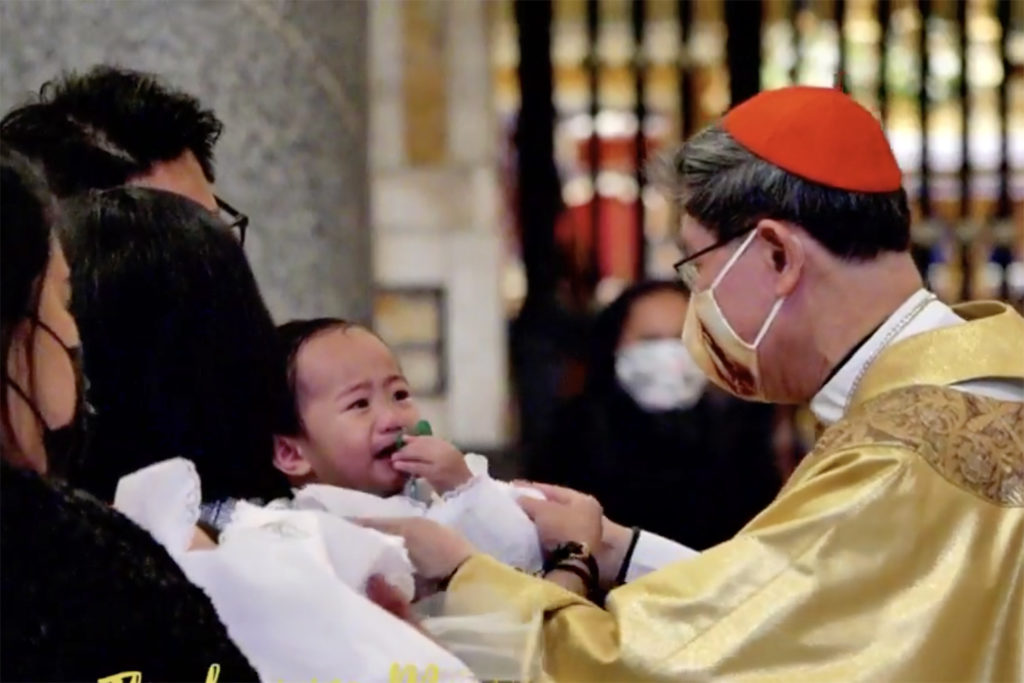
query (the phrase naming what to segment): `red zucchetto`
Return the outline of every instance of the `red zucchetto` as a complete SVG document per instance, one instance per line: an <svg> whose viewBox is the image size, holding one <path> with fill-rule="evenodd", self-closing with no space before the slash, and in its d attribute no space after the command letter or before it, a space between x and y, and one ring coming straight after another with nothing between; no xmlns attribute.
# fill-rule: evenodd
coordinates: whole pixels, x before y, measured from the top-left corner
<svg viewBox="0 0 1024 683"><path fill-rule="evenodd" d="M820 87L794 86L761 93L735 107L724 116L721 125L737 142L757 156L799 177L831 187L851 191L872 193L897 191L901 186L901 171L879 123L870 112L840 90Z"/></svg>

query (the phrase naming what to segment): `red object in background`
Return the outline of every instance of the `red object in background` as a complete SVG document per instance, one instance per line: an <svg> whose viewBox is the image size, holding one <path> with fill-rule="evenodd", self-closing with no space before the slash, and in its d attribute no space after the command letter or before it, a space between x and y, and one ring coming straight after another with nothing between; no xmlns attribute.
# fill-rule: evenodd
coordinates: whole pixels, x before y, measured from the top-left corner
<svg viewBox="0 0 1024 683"><path fill-rule="evenodd" d="M630 281L634 280L639 271L637 233L639 229L637 211L637 201L625 202L619 199L598 195L598 223L596 231L590 229L594 210L592 201L570 207L559 221L557 234L560 243L572 245L572 252L584 258L593 252L593 245L596 238L597 269L600 277L615 277Z"/></svg>
<svg viewBox="0 0 1024 683"><path fill-rule="evenodd" d="M596 267L599 277L613 277L632 282L643 275L639 245L640 220L639 189L630 202L621 197L596 194L597 227L591 225L595 214L594 200L568 207L565 219L561 221L557 235L562 244L571 245L574 253L586 258L596 258ZM613 172L631 179L636 178L637 136L619 136L615 137L598 137L597 160L599 172ZM577 170L590 175L590 138L577 141ZM662 140L646 138L644 142L644 158L648 158L660 148Z"/></svg>
<svg viewBox="0 0 1024 683"><path fill-rule="evenodd" d="M599 138L598 151L601 167L605 169L620 169L631 174L636 165L636 136L625 137ZM580 139L577 144L577 157L582 168L588 167L589 139ZM644 148L644 159L650 159L664 144L662 140L648 137L645 141Z"/></svg>
<svg viewBox="0 0 1024 683"><path fill-rule="evenodd" d="M599 197L598 254L600 273L605 277L609 276L633 282L639 271L637 233L640 229L637 218L637 200L626 203L619 198Z"/></svg>

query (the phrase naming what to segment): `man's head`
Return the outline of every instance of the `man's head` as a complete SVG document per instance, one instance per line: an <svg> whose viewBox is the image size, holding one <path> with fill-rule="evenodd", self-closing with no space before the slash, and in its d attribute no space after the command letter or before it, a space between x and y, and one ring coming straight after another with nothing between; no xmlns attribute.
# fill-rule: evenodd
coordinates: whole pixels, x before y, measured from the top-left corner
<svg viewBox="0 0 1024 683"><path fill-rule="evenodd" d="M679 238L685 257L678 270L694 293L685 333L690 348L713 380L739 396L782 402L802 402L813 396L835 362L921 284L908 252L910 219L906 194L900 183L900 172L880 127L871 114L837 90L797 87L762 93L731 111L721 122L697 134L667 161L668 187L678 198L684 213Z"/></svg>
<svg viewBox="0 0 1024 683"><path fill-rule="evenodd" d="M417 422L419 415L408 384L393 353L378 337L364 327L338 319L323 318L291 322L281 326L279 332L290 395L281 408L275 442L274 464L296 484L317 482L347 487L379 495L391 495L400 491L407 476L395 470L390 461L398 436Z"/></svg>
<svg viewBox="0 0 1024 683"><path fill-rule="evenodd" d="M54 192L62 198L93 189L104 189L129 184L153 187L186 196L216 213L219 205L213 192L214 172L213 149L224 127L217 117L192 96L165 86L153 75L107 66L97 66L83 75L72 73L42 85L37 100L10 111L0 123L0 140L41 165Z"/></svg>

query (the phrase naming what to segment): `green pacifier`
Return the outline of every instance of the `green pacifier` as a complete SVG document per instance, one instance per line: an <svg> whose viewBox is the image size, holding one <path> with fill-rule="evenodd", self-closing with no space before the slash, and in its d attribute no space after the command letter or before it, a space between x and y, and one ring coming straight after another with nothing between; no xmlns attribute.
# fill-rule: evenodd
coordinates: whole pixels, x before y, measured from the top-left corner
<svg viewBox="0 0 1024 683"><path fill-rule="evenodd" d="M410 477L403 488L403 494L411 498L425 502L429 502L431 489L424 480L422 487L418 477ZM418 436L427 436L432 435L432 429L430 423L425 420L419 420L408 432L409 435ZM406 445L405 438L405 433L398 435L395 445L396 451L402 448Z"/></svg>
<svg viewBox="0 0 1024 683"><path fill-rule="evenodd" d="M420 420L407 432L411 435L416 436L427 436L432 435L432 429L430 423L426 420ZM396 441L396 448L399 449L403 448L406 444L405 439L405 433L399 435Z"/></svg>

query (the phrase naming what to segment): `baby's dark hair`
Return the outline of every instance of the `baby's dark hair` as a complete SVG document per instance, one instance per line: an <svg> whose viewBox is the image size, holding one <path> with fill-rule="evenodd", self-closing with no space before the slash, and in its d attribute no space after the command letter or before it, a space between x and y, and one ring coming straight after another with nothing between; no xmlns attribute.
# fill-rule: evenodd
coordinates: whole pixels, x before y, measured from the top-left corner
<svg viewBox="0 0 1024 683"><path fill-rule="evenodd" d="M335 317L321 317L317 318L292 320L277 327L280 366L285 374L287 393L280 402L275 427L275 433L286 436L298 436L304 431L297 401L297 356L302 347L315 336L335 329L345 331L355 328L366 330L372 334L372 330L358 323Z"/></svg>

